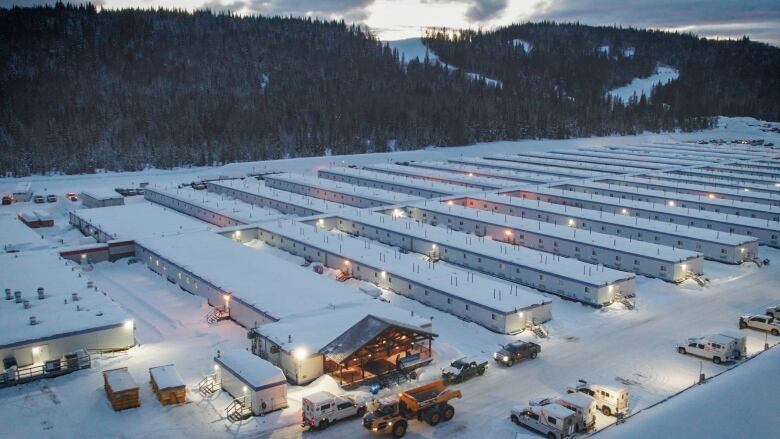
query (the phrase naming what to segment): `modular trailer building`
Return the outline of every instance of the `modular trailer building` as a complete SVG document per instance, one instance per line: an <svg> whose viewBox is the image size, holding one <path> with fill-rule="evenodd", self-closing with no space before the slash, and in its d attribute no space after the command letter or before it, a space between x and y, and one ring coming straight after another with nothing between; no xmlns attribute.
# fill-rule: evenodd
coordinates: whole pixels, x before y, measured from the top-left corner
<svg viewBox="0 0 780 439"><path fill-rule="evenodd" d="M653 181L650 177L642 176L623 176L606 179L597 179L597 183L654 191L668 192L685 194L705 197L712 199L732 200L751 203L775 206L780 206L780 193L770 193L753 191L748 188L735 189L722 187L716 184L674 183L659 181Z"/></svg>
<svg viewBox="0 0 780 439"><path fill-rule="evenodd" d="M473 208L488 210L497 213L534 219L567 227L577 228L590 231L594 230L610 235L627 237L632 240L643 241L692 251L703 254L705 258L727 263L736 264L754 259L758 253L758 240L754 237L740 235L648 219L641 219L637 216L631 216L631 210L620 211L613 213L566 206L554 202L493 195L480 198L459 198L453 202Z"/></svg>
<svg viewBox="0 0 780 439"><path fill-rule="evenodd" d="M762 176L766 178L780 179L780 170L774 169L764 169L750 168L729 164L719 164L717 165L700 167L700 169L718 172L726 171L735 174L743 174L753 176Z"/></svg>
<svg viewBox="0 0 780 439"><path fill-rule="evenodd" d="M386 173L360 169L336 167L337 168L322 169L318 171L318 177L326 179L367 187L427 198L433 198L482 189L470 189L462 186L431 181L426 179L391 175Z"/></svg>
<svg viewBox="0 0 780 439"><path fill-rule="evenodd" d="M104 190L91 190L82 192L81 197L82 205L87 208L94 208L124 205L124 197L120 194L112 190L106 189Z"/></svg>
<svg viewBox="0 0 780 439"><path fill-rule="evenodd" d="M6 365L16 364L17 372L13 378L6 374L0 374L0 386L42 377L69 368L69 362L63 358L68 353L80 350L120 350L130 348L135 344L133 323L122 308L95 288L86 278L80 276L78 265L59 257L56 253L45 250L0 254L0 288L6 292L0 302L0 373L6 372ZM46 362L53 362L49 369L45 368Z"/></svg>
<svg viewBox="0 0 780 439"><path fill-rule="evenodd" d="M329 201L296 193L271 188L266 186L261 182L246 179L239 180L210 181L206 183L209 192L228 196L262 208L271 209L290 215L295 215L303 217L338 211L346 207L344 204Z"/></svg>
<svg viewBox="0 0 780 439"><path fill-rule="evenodd" d="M248 204L236 199L225 199L225 195L221 195L205 191L200 191L189 188L181 188L163 189L146 187L144 195L146 200L177 211L219 227L228 227L247 224L254 222L281 218L285 215L277 211Z"/></svg>
<svg viewBox="0 0 780 439"><path fill-rule="evenodd" d="M354 278L370 282L435 308L481 325L498 333L513 334L522 331L530 325L543 323L551 319L551 301L538 292L513 283L473 273L443 262L425 262L416 257L367 240L327 231L299 222L278 221L255 225L241 230L241 240L257 239L293 254L338 270Z"/></svg>
<svg viewBox="0 0 780 439"><path fill-rule="evenodd" d="M731 161L745 159L752 159L752 156L741 158L731 154L726 154L710 151L693 151L681 149L673 149L657 148L649 146L618 145L612 145L598 148L607 151L625 154L633 154L650 157L673 158L680 158L690 160L700 160L706 162L716 162Z"/></svg>
<svg viewBox="0 0 780 439"><path fill-rule="evenodd" d="M375 165L366 165L362 169L400 176L404 176L413 178L462 186L479 190L490 190L517 186L519 182L512 180L508 180L497 178L491 178L448 171L425 169L409 166L405 166L393 164L379 164Z"/></svg>
<svg viewBox="0 0 780 439"><path fill-rule="evenodd" d="M265 183L267 187L301 194L359 208L374 207L417 201L422 198L375 188L368 189L366 187L300 174L275 174L266 176Z"/></svg>
<svg viewBox="0 0 780 439"><path fill-rule="evenodd" d="M673 282L684 281L690 273L701 274L703 270L703 256L699 253L598 233L580 231L574 228L558 226L548 223L468 208L457 205L447 205L440 203L429 203L425 206L411 205L402 208L407 215L419 221L481 236L489 236L502 241L576 259L594 264L599 264L619 270L632 272ZM393 210L385 212L392 214Z"/></svg>
<svg viewBox="0 0 780 439"><path fill-rule="evenodd" d="M664 167L695 166L701 165L704 162L715 162L718 160L710 160L690 157L686 158L680 157L668 157L650 156L646 154L634 154L625 152L615 151L597 147L583 147L573 151L552 151L562 159L572 157L583 161L587 159L599 160L594 163L602 163L601 159L613 159L619 162L626 161L656 163L656 168L660 169ZM615 163L615 161L610 161L610 163Z"/></svg>
<svg viewBox="0 0 780 439"><path fill-rule="evenodd" d="M222 388L235 398L244 400L244 406L249 408L254 415L260 415L287 407L287 379L280 369L263 359L247 351L238 349L214 357L216 374Z"/></svg>
<svg viewBox="0 0 780 439"><path fill-rule="evenodd" d="M482 158L458 158L456 159L449 159L448 162L458 164L513 171L526 172L533 172L568 179L597 177L613 175L615 173L590 171L550 165L531 164L496 160L489 160Z"/></svg>
<svg viewBox="0 0 780 439"><path fill-rule="evenodd" d="M504 180L509 180L521 183L528 183L537 184L557 181L564 178L546 174L542 174L534 172L514 171L506 169L498 169L454 163L429 161L412 161L410 162L405 162L404 165L418 168L454 172L465 175L493 178Z"/></svg>
<svg viewBox="0 0 780 439"><path fill-rule="evenodd" d="M773 185L780 182L780 179L772 178L752 174L736 173L723 170L719 171L706 170L699 168L685 168L681 169L666 171L671 174L710 178L715 178L741 182L748 182L756 184Z"/></svg>
<svg viewBox="0 0 780 439"><path fill-rule="evenodd" d="M528 157L535 158L556 160L554 162L565 161L571 161L577 164L584 163L601 166L606 165L609 169L615 166L631 168L650 171L662 169L671 166L700 165L701 162L686 162L681 160L677 163L650 162L639 160L635 160L629 157L611 156L606 158L593 155L590 153L577 150L571 151L531 152L524 152L515 154L522 160Z"/></svg>
<svg viewBox="0 0 780 439"><path fill-rule="evenodd" d="M537 289L598 306L612 303L618 296L629 297L634 295L634 274L610 269L603 269L592 264L537 251L524 247L472 236L462 233L433 226L408 218L396 217L373 212L342 213L338 216L312 219L307 222L322 228L337 229L348 234L369 238L391 246L426 255L435 260L440 260L475 270Z"/></svg>
<svg viewBox="0 0 780 439"><path fill-rule="evenodd" d="M548 189L541 188L537 191L549 196L564 191L571 193L576 193L613 198L640 201L671 206L676 206L698 210L755 218L773 221L780 221L780 208L775 206L730 200L725 200L700 196L625 187L587 181L557 185Z"/></svg>
<svg viewBox="0 0 780 439"><path fill-rule="evenodd" d="M498 154L484 157L485 159L497 161L504 161L514 163L533 164L545 166L553 166L578 170L586 170L612 174L621 174L633 172L646 172L650 170L645 167L637 167L618 165L595 164L582 161L562 159L538 158L516 154Z"/></svg>
<svg viewBox="0 0 780 439"><path fill-rule="evenodd" d="M672 174L662 172L649 174L639 175L635 177L653 181L662 181L674 183L691 184L696 184L710 186L715 186L723 188L728 188L740 190L748 189L749 191L767 193L775 193L780 194L780 189L772 184L759 184L748 182L741 182L722 179L715 177L701 177Z"/></svg>

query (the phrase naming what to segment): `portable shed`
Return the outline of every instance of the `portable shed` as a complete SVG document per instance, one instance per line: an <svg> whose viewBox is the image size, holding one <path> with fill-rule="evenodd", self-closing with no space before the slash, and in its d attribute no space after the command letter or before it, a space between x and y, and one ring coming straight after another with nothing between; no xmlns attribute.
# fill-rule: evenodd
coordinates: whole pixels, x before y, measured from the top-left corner
<svg viewBox="0 0 780 439"><path fill-rule="evenodd" d="M215 357L217 378L222 388L248 408L256 415L260 415L287 407L287 382L282 370L263 359L245 350L237 350Z"/></svg>
<svg viewBox="0 0 780 439"><path fill-rule="evenodd" d="M114 410L117 411L140 406L139 391L139 387L130 374L127 367L114 369L103 371L104 381L104 388Z"/></svg>
<svg viewBox="0 0 780 439"><path fill-rule="evenodd" d="M173 364L168 365L153 367L149 369L151 385L158 399L162 405L169 405L182 403L186 402L186 387L184 382Z"/></svg>

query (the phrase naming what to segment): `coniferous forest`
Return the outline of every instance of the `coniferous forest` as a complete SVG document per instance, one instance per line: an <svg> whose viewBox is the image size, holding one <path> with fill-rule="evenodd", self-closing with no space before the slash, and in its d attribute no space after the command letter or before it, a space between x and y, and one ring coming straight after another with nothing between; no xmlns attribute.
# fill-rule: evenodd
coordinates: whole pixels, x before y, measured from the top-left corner
<svg viewBox="0 0 780 439"><path fill-rule="evenodd" d="M688 35L573 24L526 23L486 32L449 32L429 29L423 41L442 61L460 67L454 70L440 64L407 60L359 26L307 18L241 17L204 11L138 10L97 11L95 7L58 4L52 7L0 9L0 170L18 175L49 172L90 172L98 168L121 170L317 155L371 152L509 139L554 138L710 127L713 115L740 115L780 121L780 49L748 40L715 42ZM649 75L660 62L680 69L680 79L654 89L652 95L623 103L607 97L606 92L637 77ZM466 70L501 80L501 88L468 76ZM527 52L515 40L529 41L534 48ZM632 56L624 56L628 47L634 48ZM609 54L598 48L610 45Z"/></svg>

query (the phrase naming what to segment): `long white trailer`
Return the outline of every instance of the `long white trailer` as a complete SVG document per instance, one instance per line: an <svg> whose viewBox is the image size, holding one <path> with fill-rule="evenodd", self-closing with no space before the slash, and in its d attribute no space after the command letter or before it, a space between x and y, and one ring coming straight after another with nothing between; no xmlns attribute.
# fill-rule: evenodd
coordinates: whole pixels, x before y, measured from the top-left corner
<svg viewBox="0 0 780 439"><path fill-rule="evenodd" d="M600 165L606 165L611 168L613 166L622 166L652 171L662 169L671 165L656 162L652 163L647 161L635 160L631 158L616 156L609 156L606 158L587 152L579 150L573 150L571 151L531 152L526 152L515 154L522 158L526 157L570 161L577 163L584 163ZM700 165L701 162L684 163L686 161L681 161L670 166Z"/></svg>
<svg viewBox="0 0 780 439"><path fill-rule="evenodd" d="M720 164L716 166L708 166L702 167L699 169L717 171L715 172L725 171L736 174L742 174L760 176L767 178L780 179L780 170L773 170L743 167L729 164Z"/></svg>
<svg viewBox="0 0 780 439"><path fill-rule="evenodd" d="M518 181L495 178L491 178L474 175L462 174L453 172L429 169L424 169L415 167L392 164L377 164L375 165L367 165L362 168L364 169L392 175L408 177L442 183L458 185L479 190L491 190L518 186Z"/></svg>
<svg viewBox="0 0 780 439"><path fill-rule="evenodd" d="M557 185L548 189L540 189L540 191L546 190L551 191L560 190L598 196L640 201L664 205L677 206L693 209L761 219L773 221L780 221L780 207L732 200L726 200L704 196L690 195L678 193L639 189L622 186L617 186L589 181L582 181L577 183L568 183Z"/></svg>
<svg viewBox="0 0 780 439"><path fill-rule="evenodd" d="M277 210L285 214L297 215L302 217L336 212L349 207L342 204L322 199L267 187L262 182L250 179L235 180L210 181L206 183L208 191L214 193L231 197L262 208Z"/></svg>
<svg viewBox="0 0 780 439"><path fill-rule="evenodd" d="M658 148L650 146L642 146L624 145L616 146L603 146L604 149L612 152L637 154L649 157L680 158L692 160L701 159L704 161L712 161L716 162L753 159L752 156L739 157L732 154L725 154L709 151L710 152Z"/></svg>
<svg viewBox="0 0 780 439"><path fill-rule="evenodd" d="M371 244L371 240L327 231L296 221L276 221L242 228L240 240L258 240L293 254L338 270L344 275L372 283L435 308L481 325L499 333L512 334L522 331L530 325L543 323L551 319L551 301L539 292L512 282L478 274L444 262L426 262L417 257L377 243Z"/></svg>
<svg viewBox="0 0 780 439"><path fill-rule="evenodd" d="M698 153L718 153L733 156L739 159L748 159L764 157L772 154L765 151L759 151L734 144L730 144L725 146L714 144L701 145L685 144L672 144L654 143L650 146L663 150L686 151Z"/></svg>
<svg viewBox="0 0 780 439"><path fill-rule="evenodd" d="M757 184L773 185L780 184L780 179L775 179L757 175L749 175L742 173L735 173L724 170L718 171L706 170L699 168L686 168L667 171L672 174L687 175L701 177L707 177L731 180L741 182L749 182Z"/></svg>
<svg viewBox="0 0 780 439"><path fill-rule="evenodd" d="M748 182L741 182L713 177L702 177L671 174L663 172L649 174L639 175L635 177L647 179L653 181L664 181L687 184L697 184L735 189L740 190L748 189L750 191L767 193L780 194L780 188L772 184L760 184Z"/></svg>
<svg viewBox="0 0 780 439"><path fill-rule="evenodd" d="M595 264L599 264L619 270L632 272L673 282L683 281L692 273L699 274L703 273L703 257L701 253L637 240L621 236L611 236L600 232L584 231L571 227L465 207L459 205L430 202L425 204L409 205L384 211L395 216L398 210L418 221L445 228L471 233L477 236L489 236L496 240L568 257Z"/></svg>
<svg viewBox="0 0 780 439"><path fill-rule="evenodd" d="M611 303L620 295L626 297L634 295L634 274L612 269L601 268L595 265L499 241L471 236L464 233L429 225L410 218L373 212L345 211L336 216L327 216L311 219L306 222L327 229L336 229L354 236L361 236L389 245L428 256L431 260L441 260L548 292L594 305L605 305Z"/></svg>
<svg viewBox="0 0 780 439"><path fill-rule="evenodd" d="M555 151L556 154L583 154L589 156L607 158L623 158L629 160L660 163L675 166L683 166L688 165L695 166L704 163L714 163L726 160L722 158L705 158L694 155L674 154L652 154L647 152L643 153L631 150L609 149L612 147L580 147L575 152L561 151Z"/></svg>
<svg viewBox="0 0 780 439"><path fill-rule="evenodd" d="M344 167L335 167L326 169L320 169L317 174L321 178L366 187L400 193L425 198L435 198L465 192L470 192L482 190L482 188L470 188L459 185L450 184L406 176L400 176L369 170Z"/></svg>
<svg viewBox="0 0 780 439"><path fill-rule="evenodd" d="M423 198L395 192L362 186L301 174L273 174L265 177L265 185L270 188L291 192L322 199L354 207L364 208L418 201Z"/></svg>
<svg viewBox="0 0 780 439"><path fill-rule="evenodd" d="M566 167L512 162L508 161L490 160L482 158L458 158L454 159L448 159L448 162L452 163L475 166L523 172L533 172L567 178L588 178L606 176L614 174L613 172L603 172L580 170L576 170Z"/></svg>
<svg viewBox="0 0 780 439"><path fill-rule="evenodd" d="M405 165L424 169L441 170L472 176L477 176L502 179L523 183L528 183L537 184L558 181L567 178L547 174L543 174L536 172L516 171L476 166L445 162L423 161L404 162Z"/></svg>
<svg viewBox="0 0 780 439"><path fill-rule="evenodd" d="M605 173L616 174L620 174L636 172L646 172L650 170L644 167L637 167L617 165L613 165L595 164L582 161L544 158L537 158L528 156L512 154L497 154L484 157L485 159L517 163L542 165L543 166L554 166L578 170L586 170Z"/></svg>
<svg viewBox="0 0 780 439"><path fill-rule="evenodd" d="M746 187L741 189L726 188L713 184L706 185L689 183L654 181L644 176L621 176L617 177L596 180L597 183L620 186L638 189L645 189L653 191L670 192L706 197L709 199L717 199L730 200L775 206L780 206L780 192L773 193L761 192L755 192Z"/></svg>
<svg viewBox="0 0 780 439"><path fill-rule="evenodd" d="M484 197L460 198L451 200L456 204L489 211L552 223L564 227L569 227L598 232L610 235L627 237L632 240L643 241L702 253L705 258L728 263L739 263L755 258L758 250L758 240L753 237L739 235L632 216L629 211L625 213L599 211L564 205L551 196L525 192L512 197L489 195ZM536 196L540 196L541 200L535 200Z"/></svg>

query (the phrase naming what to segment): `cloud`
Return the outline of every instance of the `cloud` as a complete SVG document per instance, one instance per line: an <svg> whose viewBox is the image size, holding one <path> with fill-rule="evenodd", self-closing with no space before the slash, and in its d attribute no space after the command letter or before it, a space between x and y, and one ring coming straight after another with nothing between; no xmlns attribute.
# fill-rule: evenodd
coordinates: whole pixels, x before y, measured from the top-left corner
<svg viewBox="0 0 780 439"><path fill-rule="evenodd" d="M310 16L335 19L344 19L351 22L359 22L365 20L368 15L368 9L375 1L373 0L251 0L209 0L202 6L216 11L230 10L235 12L239 11L267 15L279 15Z"/></svg>
<svg viewBox="0 0 780 439"><path fill-rule="evenodd" d="M704 36L740 37L747 34L755 39L772 42L776 44L780 43L780 0L657 0L653 1L639 0L541 0L536 3L531 14L525 18L533 20L577 21L588 24L603 25L616 24L626 26L657 28L673 30L688 31Z"/></svg>
<svg viewBox="0 0 780 439"><path fill-rule="evenodd" d="M479 1L473 1L467 2L470 4L465 15L470 21L481 22L496 18L507 8L507 0L481 0Z"/></svg>

